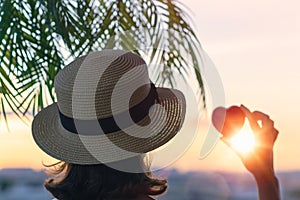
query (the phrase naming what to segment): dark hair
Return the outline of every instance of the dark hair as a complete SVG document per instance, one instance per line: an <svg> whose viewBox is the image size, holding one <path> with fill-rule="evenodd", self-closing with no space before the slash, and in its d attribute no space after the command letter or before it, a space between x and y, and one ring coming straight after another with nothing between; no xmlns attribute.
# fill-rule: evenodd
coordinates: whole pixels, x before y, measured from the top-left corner
<svg viewBox="0 0 300 200"><path fill-rule="evenodd" d="M130 199L138 197L140 195L159 195L165 192L167 188L167 181L164 179L153 178L152 173L147 170L147 172L141 173L133 173L121 171L110 167L104 164L88 165L81 165L61 162L56 164L52 165L51 174L52 176L56 175L56 177L47 179L45 183L45 188L56 198L60 200L84 200L82 199L96 200L115 199L119 198L123 199L130 198Z"/></svg>

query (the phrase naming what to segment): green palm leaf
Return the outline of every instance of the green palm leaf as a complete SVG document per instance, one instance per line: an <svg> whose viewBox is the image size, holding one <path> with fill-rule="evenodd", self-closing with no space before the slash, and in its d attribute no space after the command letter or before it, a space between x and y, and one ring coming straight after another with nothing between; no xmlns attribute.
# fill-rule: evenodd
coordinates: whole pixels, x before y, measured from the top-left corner
<svg viewBox="0 0 300 200"><path fill-rule="evenodd" d="M200 44L190 24L190 18L182 5L174 0L48 0L44 1L34 0L1 0L0 5L0 90L1 112L6 120L6 111L12 111L20 117L29 113L34 114L47 105L55 101L54 82L54 77L63 66L75 58L91 51L107 48L116 48L133 51L141 55L147 55L150 63L159 63L163 65L154 69L156 83L163 85L167 84L172 86L175 82L173 73L177 72L185 78L187 70L192 67L195 73L203 98L205 97L202 77L200 71L201 56L199 50Z"/></svg>

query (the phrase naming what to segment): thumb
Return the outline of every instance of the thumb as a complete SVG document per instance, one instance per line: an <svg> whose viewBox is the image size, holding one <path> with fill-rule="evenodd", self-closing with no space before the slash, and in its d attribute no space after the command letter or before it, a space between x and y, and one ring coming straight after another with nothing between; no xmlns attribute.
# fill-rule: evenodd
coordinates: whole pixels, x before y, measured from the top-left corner
<svg viewBox="0 0 300 200"><path fill-rule="evenodd" d="M243 105L240 106L240 107L243 112L247 118L253 131L255 132L259 131L260 127L255 116L253 114L248 108Z"/></svg>

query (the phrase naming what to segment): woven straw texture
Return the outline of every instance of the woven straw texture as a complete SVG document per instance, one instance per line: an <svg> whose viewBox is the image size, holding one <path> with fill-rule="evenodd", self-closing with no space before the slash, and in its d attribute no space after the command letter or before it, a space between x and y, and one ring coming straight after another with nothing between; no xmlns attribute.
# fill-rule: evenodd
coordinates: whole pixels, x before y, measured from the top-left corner
<svg viewBox="0 0 300 200"><path fill-rule="evenodd" d="M147 66L142 58L132 53L119 50L103 50L105 51L95 52L75 60L58 73L55 80L55 88L57 96L57 102L45 108L36 115L32 124L32 132L34 140L41 149L54 158L67 162L79 164L91 164L108 163L121 160L151 151L165 144L173 138L181 128L184 120L186 107L184 95L179 90L164 88L156 88L158 100L151 108L148 116L144 118L136 124L116 132L105 134L88 135L72 133L67 130L62 126L59 115L59 111L69 117L86 120L92 120L100 118L109 117L125 111L139 103L149 94L150 88ZM136 85L143 85L143 87L136 90Z"/></svg>

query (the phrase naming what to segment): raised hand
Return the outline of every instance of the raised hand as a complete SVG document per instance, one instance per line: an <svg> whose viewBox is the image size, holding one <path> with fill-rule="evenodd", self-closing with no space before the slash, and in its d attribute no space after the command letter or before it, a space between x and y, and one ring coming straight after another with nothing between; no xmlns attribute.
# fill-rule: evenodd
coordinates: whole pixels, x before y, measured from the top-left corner
<svg viewBox="0 0 300 200"><path fill-rule="evenodd" d="M278 130L274 128L274 123L269 116L261 112L257 111L252 112L247 108L241 104L241 109L244 113L249 122L253 132L255 141L255 145L251 151L244 154L233 148L227 138L223 136L222 140L229 146L238 154L247 170L253 174L257 183L259 192L259 200L276 200L280 199L279 185L277 179L275 175L273 164L273 147L278 135Z"/></svg>

